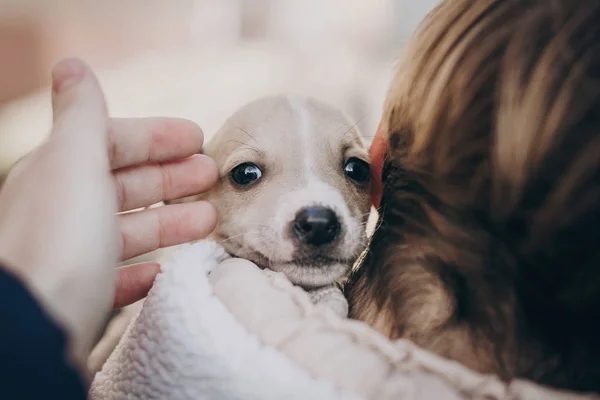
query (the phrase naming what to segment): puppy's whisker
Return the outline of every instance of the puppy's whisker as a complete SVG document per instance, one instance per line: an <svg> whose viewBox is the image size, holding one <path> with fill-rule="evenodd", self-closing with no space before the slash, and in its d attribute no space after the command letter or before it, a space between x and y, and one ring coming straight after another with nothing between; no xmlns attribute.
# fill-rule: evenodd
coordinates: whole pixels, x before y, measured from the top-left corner
<svg viewBox="0 0 600 400"><path fill-rule="evenodd" d="M247 149L252 150L258 153L259 154L262 152L258 149L249 145L248 144L241 141L235 140L234 141L233 139L226 142L227 143L237 143L242 145L246 147L239 149L235 150L238 151L243 149Z"/></svg>
<svg viewBox="0 0 600 400"><path fill-rule="evenodd" d="M356 122L346 131L344 133L342 137L344 137L344 138L354 129L358 126L358 124L364 120L364 119L369 114L367 113L363 115L363 116L356 120Z"/></svg>
<svg viewBox="0 0 600 400"><path fill-rule="evenodd" d="M247 225L252 227L257 228L262 231L271 231L272 229L273 228L267 225L255 223L248 223Z"/></svg>
<svg viewBox="0 0 600 400"><path fill-rule="evenodd" d="M383 223L382 218L378 218L375 225L373 229L373 232L378 231L382 224Z"/></svg>
<svg viewBox="0 0 600 400"><path fill-rule="evenodd" d="M269 227L268 225L257 223L247 222L249 223L245 223L247 224L245 225L256 226L262 227L268 229Z"/></svg>
<svg viewBox="0 0 600 400"><path fill-rule="evenodd" d="M242 233L227 237L227 238L217 242L221 244L237 238L240 237L244 236L248 234L256 234L262 232L259 230L255 230L257 231L251 231Z"/></svg>
<svg viewBox="0 0 600 400"><path fill-rule="evenodd" d="M256 143L258 144L258 142L248 131L244 129L239 126L235 126L235 128L246 134L248 136Z"/></svg>

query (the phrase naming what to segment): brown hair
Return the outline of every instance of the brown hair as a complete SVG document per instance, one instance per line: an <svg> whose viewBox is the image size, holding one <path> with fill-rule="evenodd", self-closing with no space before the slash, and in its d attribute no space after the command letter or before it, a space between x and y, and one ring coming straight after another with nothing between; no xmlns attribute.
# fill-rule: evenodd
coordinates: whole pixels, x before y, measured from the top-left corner
<svg viewBox="0 0 600 400"><path fill-rule="evenodd" d="M445 0L427 17L408 48L389 93L381 126L389 139L383 176L384 186L379 223L362 264L353 275L347 287L352 316L370 323L390 338L404 338L482 372L496 373L504 378L521 377L562 388L600 391L600 142L600 2L596 0Z"/></svg>

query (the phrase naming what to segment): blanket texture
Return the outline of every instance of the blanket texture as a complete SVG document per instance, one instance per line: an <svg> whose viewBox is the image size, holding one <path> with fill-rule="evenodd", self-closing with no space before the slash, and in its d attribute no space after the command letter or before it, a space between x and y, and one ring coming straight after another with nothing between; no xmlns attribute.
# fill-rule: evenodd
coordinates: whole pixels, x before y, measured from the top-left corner
<svg viewBox="0 0 600 400"><path fill-rule="evenodd" d="M90 393L91 399L346 399L433 399L440 400L463 399L565 399L586 398L574 394L549 390L523 381L504 383L494 377L477 374L457 364L424 351L405 341L391 342L361 323L341 318L326 307L315 306L306 292L290 283L283 275L258 269L253 263L239 259L227 259L224 251L215 242L203 241L181 247L164 266L141 311L131 324L117 347L93 382Z"/></svg>

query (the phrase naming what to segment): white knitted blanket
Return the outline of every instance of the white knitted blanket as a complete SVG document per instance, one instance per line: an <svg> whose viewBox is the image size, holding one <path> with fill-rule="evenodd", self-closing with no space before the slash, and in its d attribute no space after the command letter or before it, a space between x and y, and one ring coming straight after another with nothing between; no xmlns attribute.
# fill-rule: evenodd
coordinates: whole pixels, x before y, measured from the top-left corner
<svg viewBox="0 0 600 400"><path fill-rule="evenodd" d="M305 292L291 285L283 275L258 269L253 263L239 259L224 259L225 252L214 242L203 241L184 246L173 254L171 261L165 264L139 315L130 325L121 341L93 382L89 397L94 400L107 399L320 399L431 399L440 400L463 399L574 399L573 394L547 390L522 381L503 383L494 377L476 374L457 364L440 358L403 341L391 342L359 322L341 319L325 308L314 306Z"/></svg>

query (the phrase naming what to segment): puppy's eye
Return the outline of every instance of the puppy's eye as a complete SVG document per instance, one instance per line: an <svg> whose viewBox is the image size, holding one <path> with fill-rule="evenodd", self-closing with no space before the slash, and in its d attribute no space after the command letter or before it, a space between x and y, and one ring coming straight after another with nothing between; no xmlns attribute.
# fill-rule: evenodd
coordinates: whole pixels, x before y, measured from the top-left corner
<svg viewBox="0 0 600 400"><path fill-rule="evenodd" d="M233 182L241 186L247 186L254 183L259 180L262 176L262 172L259 167L252 163L243 163L235 167L234 167L230 173L230 177Z"/></svg>
<svg viewBox="0 0 600 400"><path fill-rule="evenodd" d="M344 171L347 176L354 181L360 183L364 183L370 181L370 168L368 163L360 159L355 157L350 157L346 162L344 166Z"/></svg>

